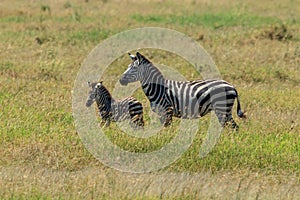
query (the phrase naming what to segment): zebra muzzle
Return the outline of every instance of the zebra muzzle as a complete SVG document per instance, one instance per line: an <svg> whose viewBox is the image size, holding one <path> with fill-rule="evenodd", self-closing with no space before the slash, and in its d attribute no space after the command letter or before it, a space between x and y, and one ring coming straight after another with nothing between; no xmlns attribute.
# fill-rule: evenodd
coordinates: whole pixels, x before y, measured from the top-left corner
<svg viewBox="0 0 300 200"><path fill-rule="evenodd" d="M119 80L120 84L125 86L129 83L128 82L122 79Z"/></svg>

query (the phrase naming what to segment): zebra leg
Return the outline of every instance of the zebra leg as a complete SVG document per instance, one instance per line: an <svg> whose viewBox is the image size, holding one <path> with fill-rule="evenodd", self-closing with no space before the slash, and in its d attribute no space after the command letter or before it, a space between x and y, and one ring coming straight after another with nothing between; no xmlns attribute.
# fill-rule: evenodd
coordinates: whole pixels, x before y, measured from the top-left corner
<svg viewBox="0 0 300 200"><path fill-rule="evenodd" d="M170 126L172 122L173 110L171 107L169 108L165 111L163 112L161 117L160 119L161 123L165 126L163 127L167 127Z"/></svg>
<svg viewBox="0 0 300 200"><path fill-rule="evenodd" d="M107 119L103 118L102 117L99 125L101 128L106 126L107 122Z"/></svg>
<svg viewBox="0 0 300 200"><path fill-rule="evenodd" d="M143 115L141 114L137 114L133 116L131 116L131 120L130 121L131 127L135 128L139 127L143 127L144 126Z"/></svg>
<svg viewBox="0 0 300 200"><path fill-rule="evenodd" d="M106 112L108 111L101 111L99 114L101 118L100 125L103 127L108 127L110 125L111 117L112 116L111 113Z"/></svg>
<svg viewBox="0 0 300 200"><path fill-rule="evenodd" d="M143 114L139 115L139 118L137 124L138 122L138 126L143 127L144 127L144 125Z"/></svg>
<svg viewBox="0 0 300 200"><path fill-rule="evenodd" d="M232 115L231 113L229 117L228 115L228 122L232 123L231 124L231 128L236 131L238 131L239 127L234 120L232 116Z"/></svg>
<svg viewBox="0 0 300 200"><path fill-rule="evenodd" d="M224 127L228 125L230 122L231 126L232 129L237 131L239 127L238 126L234 120L231 113L226 113L226 114L216 111L215 112L222 127Z"/></svg>
<svg viewBox="0 0 300 200"><path fill-rule="evenodd" d="M216 117L217 115L218 120L222 127L225 127L226 121L227 123L226 119L226 115L222 113L220 113L216 111L215 110Z"/></svg>
<svg viewBox="0 0 300 200"><path fill-rule="evenodd" d="M103 127L108 127L110 124L110 118L106 118L108 119L105 119L105 123L104 123Z"/></svg>

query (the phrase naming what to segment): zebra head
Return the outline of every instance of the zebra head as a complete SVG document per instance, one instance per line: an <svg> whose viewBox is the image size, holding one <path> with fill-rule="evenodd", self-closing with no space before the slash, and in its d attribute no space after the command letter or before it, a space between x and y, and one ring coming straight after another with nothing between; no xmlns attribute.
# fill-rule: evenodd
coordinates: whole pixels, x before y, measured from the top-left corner
<svg viewBox="0 0 300 200"><path fill-rule="evenodd" d="M92 83L88 81L87 84L88 82L88 86L92 89L89 92L89 93L86 103L86 107L89 107L95 102L98 95L98 91L100 87L101 89L102 85L102 81L98 82L94 82Z"/></svg>
<svg viewBox="0 0 300 200"><path fill-rule="evenodd" d="M133 82L140 81L144 78L145 74L142 72L146 71L144 69L144 64L149 63L150 63L150 61L146 59L143 55L138 52L137 51L136 56L129 53L128 53L132 61L128 66L127 70L124 72L120 80L119 81L121 85L126 85Z"/></svg>

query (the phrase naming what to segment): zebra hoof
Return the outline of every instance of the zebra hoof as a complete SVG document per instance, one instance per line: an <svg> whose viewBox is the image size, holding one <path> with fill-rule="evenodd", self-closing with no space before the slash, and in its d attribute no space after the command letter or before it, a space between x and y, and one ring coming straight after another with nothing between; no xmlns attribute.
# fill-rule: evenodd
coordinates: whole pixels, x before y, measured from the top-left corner
<svg viewBox="0 0 300 200"><path fill-rule="evenodd" d="M239 128L239 126L237 125L233 125L232 127L233 131L238 132Z"/></svg>
<svg viewBox="0 0 300 200"><path fill-rule="evenodd" d="M165 127L168 127L172 124L170 122L166 122L162 125Z"/></svg>

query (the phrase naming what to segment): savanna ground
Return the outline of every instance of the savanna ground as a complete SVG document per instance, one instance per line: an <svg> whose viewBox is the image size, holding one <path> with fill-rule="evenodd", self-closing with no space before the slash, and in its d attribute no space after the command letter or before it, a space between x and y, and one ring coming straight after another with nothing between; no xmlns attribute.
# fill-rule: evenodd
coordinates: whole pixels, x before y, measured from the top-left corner
<svg viewBox="0 0 300 200"><path fill-rule="evenodd" d="M69 1L64 0L48 1L1 0L0 5L0 100L1 104L0 123L0 197L14 199L56 198L67 199L71 198L120 199L248 199L295 199L300 198L300 66L300 1L184 1L180 2L164 1L107 1L85 0ZM239 92L243 110L247 112L247 120L236 119L241 129L236 133L226 128L213 151L205 158L198 158L198 152L208 124L209 116L201 119L201 126L193 143L180 159L160 171L146 174L133 174L119 172L103 165L86 150L76 131L72 114L72 94L73 84L81 64L92 49L103 40L122 31L145 26L165 27L179 31L198 41L211 56L215 62L223 78L234 85ZM120 132L113 124L106 132L111 139L125 149L137 152L145 152L159 148L169 141L174 134L172 130L164 129L162 133L145 140L133 139ZM139 50L155 62L174 67L189 80L202 78L181 60L165 52L150 50ZM102 77L110 90L130 62L124 51L124 56L115 61L111 69L107 72L110 76ZM150 106L140 90L136 94L147 110Z"/></svg>

